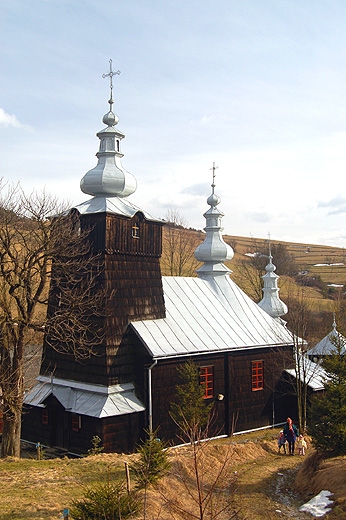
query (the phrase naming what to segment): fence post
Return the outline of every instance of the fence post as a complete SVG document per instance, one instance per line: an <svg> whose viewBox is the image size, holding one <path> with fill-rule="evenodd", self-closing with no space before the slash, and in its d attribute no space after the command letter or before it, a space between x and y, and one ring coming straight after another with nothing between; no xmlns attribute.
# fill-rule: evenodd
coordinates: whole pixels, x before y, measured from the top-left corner
<svg viewBox="0 0 346 520"><path fill-rule="evenodd" d="M39 441L36 445L37 455L37 460L41 460L42 456L42 447Z"/></svg>
<svg viewBox="0 0 346 520"><path fill-rule="evenodd" d="M129 466L128 462L125 462L125 468L126 478L127 488L127 492L130 493L130 477Z"/></svg>

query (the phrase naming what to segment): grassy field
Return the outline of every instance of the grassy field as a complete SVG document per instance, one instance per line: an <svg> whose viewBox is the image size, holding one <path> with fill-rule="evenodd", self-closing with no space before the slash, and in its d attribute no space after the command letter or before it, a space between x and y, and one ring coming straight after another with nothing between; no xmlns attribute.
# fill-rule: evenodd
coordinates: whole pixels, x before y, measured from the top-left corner
<svg viewBox="0 0 346 520"><path fill-rule="evenodd" d="M282 244L286 246L288 251L294 258L299 271L307 272L310 276L320 276L325 283L330 284L346 284L346 249L321 245L296 243L272 240L271 244ZM268 241L264 239L249 237L244 237L229 235L223 235L224 240L235 249L235 254L233 259L228 264L229 268L236 274L237 270L248 253L256 253L256 246L268 249ZM203 242L206 234L201 231L183 229L183 246L179 245L179 241L176 242L176 247L186 247L187 242L189 245L189 253L192 258L196 247ZM163 227L163 257L167 246L167 227ZM171 274L165 271L165 267L163 262L162 267L164 276ZM194 270L192 270L189 276L193 275ZM272 262L275 264L275 257ZM187 253L184 249L183 254ZM280 275L283 273L276 273Z"/></svg>
<svg viewBox="0 0 346 520"><path fill-rule="evenodd" d="M265 430L219 440L210 444L204 454L206 464L213 467L205 473L206 487L212 482L207 480L215 469L227 459L227 471L222 483L225 490L230 489L231 509L237 511L236 520L273 520L285 518L300 520L312 517L298 512L299 506L323 489L327 489L335 494L335 511L327 517L331 519L345 518L346 512L346 483L344 478L346 467L346 456L324 461L317 470L316 464L310 464L308 458L283 456L278 454L276 441L278 430ZM101 454L81 459L56 459L50 460L10 459L0 460L1 482L0 492L1 520L57 520L61 518L63 509L70 507L73 500L82 497L86 487L108 479L125 479L124 462L130 463L136 455ZM151 489L149 494L147 520L172 520L176 517L169 506L170 501L181 500L188 509L197 511L192 497L196 491L193 486L191 449L184 447L170 450L172 466L170 474L161 481L157 489ZM285 488L279 492L284 496L278 496L277 481L285 476ZM191 493L187 493L183 481L187 475ZM295 478L302 495L297 494L294 482ZM227 520L231 517L226 514L220 515L220 520ZM313 449L309 446L308 455L313 454Z"/></svg>
<svg viewBox="0 0 346 520"><path fill-rule="evenodd" d="M66 458L36 461L28 459L6 459L0 460L1 481L0 496L1 511L0 516L1 520L19 520L24 519L47 520L56 520L62 517L63 510L70 507L73 500L81 497L86 486L90 486L102 480L123 478L124 472L124 462L126 458L115 454L89 457L81 459L70 459Z"/></svg>
<svg viewBox="0 0 346 520"><path fill-rule="evenodd" d="M320 245L295 243L279 241L270 241L274 244L282 244L286 246L288 251L294 258L300 271L306 272L311 276L320 276L325 283L330 284L346 284L346 250L342 248ZM267 244L267 241L263 239L254 239L250 237L242 237L225 235L224 238L227 243L231 244L236 244L236 252L233 262L235 265L241 261L246 253L255 253L254 243L261 245ZM275 257L272 262L275 264Z"/></svg>

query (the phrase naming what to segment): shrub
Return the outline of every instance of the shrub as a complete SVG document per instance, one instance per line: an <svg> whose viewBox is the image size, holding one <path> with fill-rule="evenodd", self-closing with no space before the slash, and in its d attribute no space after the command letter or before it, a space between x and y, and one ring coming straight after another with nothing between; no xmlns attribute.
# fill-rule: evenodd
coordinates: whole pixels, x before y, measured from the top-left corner
<svg viewBox="0 0 346 520"><path fill-rule="evenodd" d="M140 506L139 501L135 495L127 492L125 486L122 482L112 483L108 482L100 484L92 488L87 489L82 500L74 501L71 508L71 519L76 520L123 520L134 517L138 514Z"/></svg>
<svg viewBox="0 0 346 520"><path fill-rule="evenodd" d="M132 468L136 478L138 488L145 488L150 484L154 484L161 478L162 478L169 468L170 464L168 459L168 455L166 449L167 446L165 442L157 438L158 431L156 430L153 432L147 432L148 438L138 447L137 451L139 455L139 459L133 463Z"/></svg>
<svg viewBox="0 0 346 520"><path fill-rule="evenodd" d="M324 357L321 363L328 375L328 379L325 382L325 390L323 394L314 398L312 402L309 424L309 432L312 437L314 446L319 450L327 454L334 455L346 455L346 365L345 342L341 335L337 337L330 336L331 341L335 344L335 353Z"/></svg>
<svg viewBox="0 0 346 520"><path fill-rule="evenodd" d="M92 448L89 449L87 453L89 455L94 455L98 454L102 452L104 448L105 447L101 446L100 447L101 439L100 437L96 435L97 436L93 436L91 440Z"/></svg>

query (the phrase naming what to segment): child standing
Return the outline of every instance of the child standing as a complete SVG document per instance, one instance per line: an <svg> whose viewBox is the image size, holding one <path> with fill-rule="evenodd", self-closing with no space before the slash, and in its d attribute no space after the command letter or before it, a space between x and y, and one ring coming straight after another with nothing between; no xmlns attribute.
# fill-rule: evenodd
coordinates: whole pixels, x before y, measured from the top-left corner
<svg viewBox="0 0 346 520"><path fill-rule="evenodd" d="M281 451L281 447L283 447L284 454L286 454L286 441L283 430L281 430L279 434L278 441L278 453L282 452Z"/></svg>
<svg viewBox="0 0 346 520"><path fill-rule="evenodd" d="M305 455L306 447L307 449L307 444L305 440L303 435L300 435L298 439L298 455Z"/></svg>

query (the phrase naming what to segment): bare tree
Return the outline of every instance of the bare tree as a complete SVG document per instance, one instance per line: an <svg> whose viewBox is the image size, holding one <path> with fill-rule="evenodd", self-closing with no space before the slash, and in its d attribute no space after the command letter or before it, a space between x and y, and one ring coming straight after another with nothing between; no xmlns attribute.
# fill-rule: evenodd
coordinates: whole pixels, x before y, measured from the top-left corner
<svg viewBox="0 0 346 520"><path fill-rule="evenodd" d="M293 359L295 372L294 387L294 392L297 398L297 405L298 411L299 427L302 431L306 430L308 407L308 386L315 373L314 366L306 355L308 348L308 338L313 318L313 314L311 304L306 296L306 293L303 287L294 286L292 282L291 290L288 291L288 295L286 299L289 310L287 316L287 325L292 334L293 346L294 344Z"/></svg>
<svg viewBox="0 0 346 520"><path fill-rule="evenodd" d="M203 398L204 390L200 383L199 367L190 360L178 370L182 383L177 385L177 401L171 404L171 416L178 427L180 439L190 445L187 457L188 463L183 465L181 459L172 464L170 474L182 484L189 499L188 503L192 503L192 508L179 498L166 500L166 504L175 518L203 520L209 519L214 520L221 518L227 513L227 519L236 518L237 513L232 506L232 487L235 482L235 477L231 470L232 457L231 457L230 442L224 451L213 444L209 438L212 434L214 416L213 403L207 404Z"/></svg>
<svg viewBox="0 0 346 520"><path fill-rule="evenodd" d="M254 301L259 302L263 296L262 290L263 284L262 276L266 273L265 268L268 263L269 251L269 244L267 240L259 240L252 238L252 250L248 252L247 257L240 262L240 267L235 274L233 278L241 287ZM274 265L276 266L276 272L281 276L283 275L292 276L297 273L297 267L293 256L288 250L286 245L279 243L271 243L270 247Z"/></svg>
<svg viewBox="0 0 346 520"><path fill-rule="evenodd" d="M91 355L95 336L102 336L102 331L98 325L90 328L90 316L100 310L101 296L98 290L97 259L91 255L86 235L80 234L77 216L63 212L64 208L55 199L44 192L38 194L34 192L27 196L19 185L15 187L2 187L0 195L0 385L2 394L3 416L2 456L20 456L21 417L24 391L24 364L26 348L30 345L42 343L44 330L48 331L54 348L59 349L59 338L67 346L66 351L77 358L84 358ZM47 316L48 297L50 292L60 301L55 310Z"/></svg>
<svg viewBox="0 0 346 520"><path fill-rule="evenodd" d="M196 245L193 239L194 235L188 228L188 225L184 218L180 216L178 211L172 209L167 212L166 219L167 223L164 229L163 242L163 251L161 261L162 271L164 275L173 276L195 276L195 272L200 263L194 257L194 252Z"/></svg>

